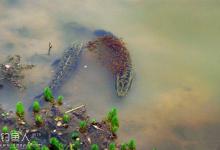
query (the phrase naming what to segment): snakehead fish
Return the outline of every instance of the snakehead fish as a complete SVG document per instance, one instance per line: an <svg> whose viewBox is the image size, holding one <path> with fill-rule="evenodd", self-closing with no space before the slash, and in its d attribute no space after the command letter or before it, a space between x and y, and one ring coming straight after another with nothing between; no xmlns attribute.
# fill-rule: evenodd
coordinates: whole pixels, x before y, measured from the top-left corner
<svg viewBox="0 0 220 150"><path fill-rule="evenodd" d="M129 52L126 47L123 41L115 36L111 33L103 30L96 30L94 33L96 37L96 39L88 42L87 44L87 48L91 51L96 53L98 57L105 66L110 70L113 75L115 82L115 87L117 95L117 96L122 97L126 96L131 86L134 75L132 64Z"/></svg>
<svg viewBox="0 0 220 150"><path fill-rule="evenodd" d="M66 81L76 69L78 65L78 62L80 58L82 51L83 47L82 43L81 45L78 45L74 44L73 47L69 48L64 52L62 57L61 59L54 62L53 65L59 66L56 69L55 74L54 74L52 79L49 83L48 86L50 88L53 93L57 93L57 92L59 89L64 83L64 81ZM39 100L40 104L43 105L44 99L43 93L33 98Z"/></svg>

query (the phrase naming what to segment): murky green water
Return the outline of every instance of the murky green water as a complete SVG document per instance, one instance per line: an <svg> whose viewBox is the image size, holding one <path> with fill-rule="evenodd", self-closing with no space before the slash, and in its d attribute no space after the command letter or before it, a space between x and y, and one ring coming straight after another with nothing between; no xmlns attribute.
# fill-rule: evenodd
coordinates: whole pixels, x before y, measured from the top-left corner
<svg viewBox="0 0 220 150"><path fill-rule="evenodd" d="M36 1L20 0L1 0L0 5L0 60L3 61L8 54L20 54L26 63L33 63L38 65L31 72L27 72L26 84L28 88L23 94L8 86L0 91L0 101L7 108L13 109L16 101L21 98L28 106L35 94L40 93L41 89L47 85L52 74L50 63L61 55L64 49L74 41L90 39L92 29L106 29L123 38L130 50L136 74L131 91L126 99L120 100L115 97L112 81L107 72L90 53L84 52L79 69L59 92L65 96L67 103L73 105L86 104L92 116L101 119L111 107L116 105L120 110L120 129L119 136L121 143L133 137L137 140L138 149L145 150L156 147L160 150L195 150L220 149L220 121L219 117L220 111L219 94L220 70L218 66L220 55L219 39L220 35L220 3L216 0L178 0L113 0L109 1L97 0L68 0L62 1L56 0L50 1L40 0ZM49 59L46 55L49 41L53 44L52 55ZM85 64L89 68L83 68Z"/></svg>

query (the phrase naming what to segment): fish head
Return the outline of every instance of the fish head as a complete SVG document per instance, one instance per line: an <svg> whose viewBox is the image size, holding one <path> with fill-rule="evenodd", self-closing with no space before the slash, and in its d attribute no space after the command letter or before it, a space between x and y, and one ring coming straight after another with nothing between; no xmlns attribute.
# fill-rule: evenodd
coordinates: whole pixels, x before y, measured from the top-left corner
<svg viewBox="0 0 220 150"><path fill-rule="evenodd" d="M131 87L132 82L133 78L133 72L134 71L130 70L123 73L120 73L116 74L115 89L116 87L117 96L122 97L126 96L128 92Z"/></svg>

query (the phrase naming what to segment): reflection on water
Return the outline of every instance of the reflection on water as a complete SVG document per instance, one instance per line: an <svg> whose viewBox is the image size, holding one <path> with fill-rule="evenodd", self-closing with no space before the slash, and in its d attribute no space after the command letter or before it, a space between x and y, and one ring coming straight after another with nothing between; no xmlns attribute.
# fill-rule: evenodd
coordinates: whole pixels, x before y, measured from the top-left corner
<svg viewBox="0 0 220 150"><path fill-rule="evenodd" d="M0 61L4 60L8 54L20 54L26 63L32 63L37 65L31 72L27 71L24 81L28 88L25 92L19 92L7 84L0 91L0 101L6 108L13 109L17 100L22 99L28 106L35 95L40 93L43 87L47 85L53 73L53 68L49 65L62 55L63 50L75 41L87 40L91 38L93 29L106 29L124 39L130 51L136 73L134 83L128 96L124 99L116 98L111 77L104 67L100 65L90 52L85 51L76 74L64 85L60 91L66 99L66 103L74 105L85 103L91 115L97 118L103 117L105 112L113 106L119 107L120 111L121 129L119 135L120 141L123 142L132 137L136 138L138 145L138 149L150 149L155 146L162 150L176 149L181 150L196 150L219 149L220 126L219 111L219 79L220 75L219 64L220 47L218 41L220 33L219 27L220 5L218 1L197 0L193 1L179 0L180 1L169 0L165 1L161 0L113 0L109 1L95 0L70 0L62 1L56 0L52 2L41 0L36 1L20 0L1 0L0 5ZM51 40L53 47L51 56L47 57L48 44Z"/></svg>

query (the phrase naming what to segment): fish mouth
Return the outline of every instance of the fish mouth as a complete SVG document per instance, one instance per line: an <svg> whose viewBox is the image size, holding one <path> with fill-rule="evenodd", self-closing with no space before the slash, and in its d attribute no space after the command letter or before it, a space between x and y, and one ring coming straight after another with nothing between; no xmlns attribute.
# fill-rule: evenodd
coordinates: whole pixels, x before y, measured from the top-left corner
<svg viewBox="0 0 220 150"><path fill-rule="evenodd" d="M127 91L117 91L117 96L119 97L123 97L127 96Z"/></svg>

